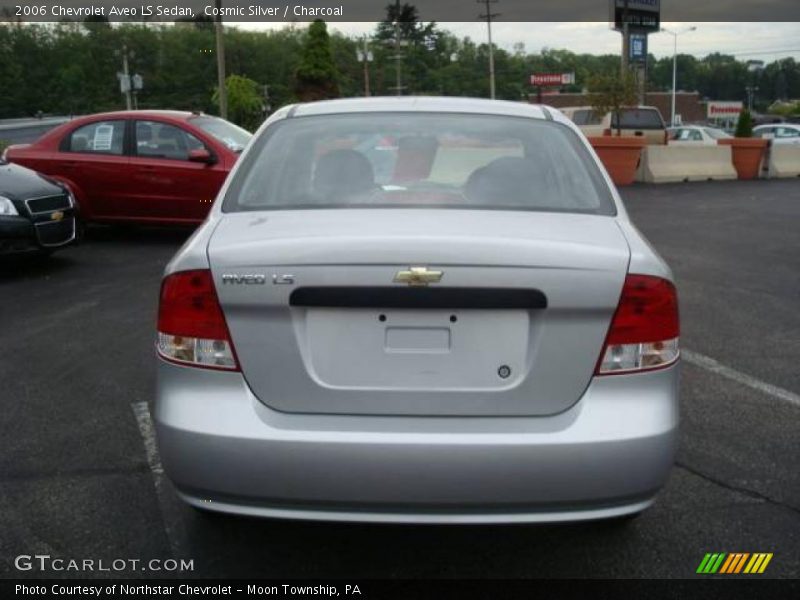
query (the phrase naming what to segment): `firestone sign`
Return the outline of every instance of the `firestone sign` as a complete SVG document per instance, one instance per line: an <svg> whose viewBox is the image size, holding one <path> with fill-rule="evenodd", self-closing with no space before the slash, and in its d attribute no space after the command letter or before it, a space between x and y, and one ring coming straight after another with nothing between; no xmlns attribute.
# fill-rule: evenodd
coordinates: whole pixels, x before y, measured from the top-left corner
<svg viewBox="0 0 800 600"><path fill-rule="evenodd" d="M539 73L531 75L530 80L531 85L538 86L557 86L573 84L575 83L575 77L574 73Z"/></svg>
<svg viewBox="0 0 800 600"><path fill-rule="evenodd" d="M707 105L707 119L737 119L743 108L743 103L740 101L710 101Z"/></svg>

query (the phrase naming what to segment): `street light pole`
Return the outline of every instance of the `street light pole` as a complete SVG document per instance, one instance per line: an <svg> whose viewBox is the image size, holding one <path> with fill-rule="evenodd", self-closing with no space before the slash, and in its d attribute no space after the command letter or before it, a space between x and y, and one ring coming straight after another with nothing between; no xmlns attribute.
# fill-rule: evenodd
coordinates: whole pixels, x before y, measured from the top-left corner
<svg viewBox="0 0 800 600"><path fill-rule="evenodd" d="M661 32L667 33L673 36L673 65L672 82L671 105L671 112L670 127L676 127L676 96L677 74L677 39L679 34L694 31L698 28L694 27L691 27L678 31L673 31L666 28L661 28Z"/></svg>
<svg viewBox="0 0 800 600"><path fill-rule="evenodd" d="M671 106L671 116L670 123L672 127L676 126L675 120L676 108L676 96L677 74L677 33L673 37L673 60L672 83Z"/></svg>

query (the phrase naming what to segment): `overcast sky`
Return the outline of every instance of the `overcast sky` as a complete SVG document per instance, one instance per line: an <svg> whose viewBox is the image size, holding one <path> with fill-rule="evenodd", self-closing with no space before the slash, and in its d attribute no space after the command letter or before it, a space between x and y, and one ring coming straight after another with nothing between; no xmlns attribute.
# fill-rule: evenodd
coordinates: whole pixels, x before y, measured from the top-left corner
<svg viewBox="0 0 800 600"><path fill-rule="evenodd" d="M678 51L700 57L715 51L734 55L741 60L758 59L769 62L789 55L800 61L800 23L774 23L770 22L744 23L701 22L697 23L663 23L664 27L680 31L696 25L697 30L678 35ZM596 22L586 23L573 22L551 23L495 22L493 26L493 39L497 45L510 50L515 43L523 42L528 52L538 52L544 47L570 50L577 53L603 54L621 52L621 35L609 29L609 24ZM481 22L449 22L438 25L451 31L460 37L469 36L477 41L484 41L486 36L486 24ZM657 57L672 56L673 48L673 37L665 33L649 35L649 52ZM329 23L329 27L350 35L374 31L375 23ZM240 28L256 29L281 27L285 24L257 23L239 23Z"/></svg>

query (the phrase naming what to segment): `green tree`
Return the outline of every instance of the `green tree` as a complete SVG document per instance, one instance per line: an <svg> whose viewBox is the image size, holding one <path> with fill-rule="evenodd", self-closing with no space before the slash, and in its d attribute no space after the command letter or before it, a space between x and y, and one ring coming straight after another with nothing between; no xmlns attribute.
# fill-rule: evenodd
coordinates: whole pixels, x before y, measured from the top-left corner
<svg viewBox="0 0 800 600"><path fill-rule="evenodd" d="M740 113L735 132L735 137L740 138L747 138L752 137L753 125L752 117L749 110L743 109Z"/></svg>
<svg viewBox="0 0 800 600"><path fill-rule="evenodd" d="M629 73L622 74L615 72L611 74L602 74L594 76L589 82L590 102L596 115L604 115L610 112L614 115L618 114L623 107L635 105L637 99L635 78ZM621 134L619 119L617 119L617 135ZM611 120L613 125L615 119Z"/></svg>
<svg viewBox="0 0 800 600"><path fill-rule="evenodd" d="M85 114L125 107L116 73L121 70L121 49L124 44L130 52L130 71L144 77L144 88L138 95L139 108L213 111L216 68L213 23L201 18L172 24L77 21L42 24L0 23L0 118L30 116L40 111L52 114ZM225 29L227 71L269 86L269 102L274 109L296 100L297 95L305 99L338 96L355 96L363 94L363 64L356 61L356 50L364 40L332 31L328 38L322 22L307 28L293 23L276 30L252 31L231 26ZM369 44L376 60L369 64L372 93L392 93L395 84L394 21L398 21L402 38L402 81L405 93L486 97L488 90L488 45L458 36L431 23L421 22L413 5L391 2L386 20L378 26ZM753 105L763 112L778 99L800 98L800 62L790 58L779 59L754 72L734 56L715 53L702 58L678 54L678 89L698 91L702 97L724 100L746 100L746 86L758 87ZM619 70L619 55L576 54L567 50L547 48L529 52L521 43L509 50L495 48L497 98L520 101L535 91L528 83L531 72L576 72L576 85L562 87L562 91L581 92L596 75L612 75ZM648 57L648 89L670 91L672 78L672 57L657 59Z"/></svg>
<svg viewBox="0 0 800 600"><path fill-rule="evenodd" d="M310 24L302 51L300 62L295 73L295 94L300 101L310 101L340 97L337 76L337 71L333 58L330 41L325 22L318 19Z"/></svg>
<svg viewBox="0 0 800 600"><path fill-rule="evenodd" d="M426 31L426 27L419 22L418 10L415 6L405 3L394 2L386 5L386 19L378 24L375 38L382 42L389 42L395 39L395 29L394 24L397 23L399 29L399 33L401 38L410 42L424 41L425 37L431 31Z"/></svg>
<svg viewBox="0 0 800 600"><path fill-rule="evenodd" d="M255 130L262 121L263 113L262 97L259 93L258 83L249 78L237 75L229 75L226 80L229 119L248 130ZM216 89L213 96L213 102L218 105L220 91Z"/></svg>

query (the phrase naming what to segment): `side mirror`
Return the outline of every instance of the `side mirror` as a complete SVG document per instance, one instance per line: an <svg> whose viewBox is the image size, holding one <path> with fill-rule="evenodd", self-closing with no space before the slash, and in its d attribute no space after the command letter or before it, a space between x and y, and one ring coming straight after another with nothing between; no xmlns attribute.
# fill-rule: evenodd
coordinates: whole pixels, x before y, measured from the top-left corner
<svg viewBox="0 0 800 600"><path fill-rule="evenodd" d="M208 150L204 148L197 149L189 150L188 159L191 162L195 162L209 164L213 164L217 161Z"/></svg>

